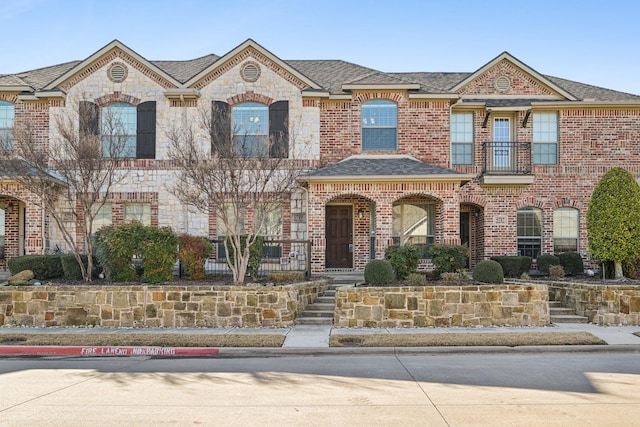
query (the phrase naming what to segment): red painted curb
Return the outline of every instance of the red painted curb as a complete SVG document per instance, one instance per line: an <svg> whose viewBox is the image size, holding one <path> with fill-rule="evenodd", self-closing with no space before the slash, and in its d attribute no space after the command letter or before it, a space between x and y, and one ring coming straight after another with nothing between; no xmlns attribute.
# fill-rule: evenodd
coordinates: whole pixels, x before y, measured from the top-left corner
<svg viewBox="0 0 640 427"><path fill-rule="evenodd" d="M215 356L219 354L219 348L201 347L162 347L140 346L34 346L0 346L0 356L71 356L94 357L119 357L142 356L183 357L198 357Z"/></svg>

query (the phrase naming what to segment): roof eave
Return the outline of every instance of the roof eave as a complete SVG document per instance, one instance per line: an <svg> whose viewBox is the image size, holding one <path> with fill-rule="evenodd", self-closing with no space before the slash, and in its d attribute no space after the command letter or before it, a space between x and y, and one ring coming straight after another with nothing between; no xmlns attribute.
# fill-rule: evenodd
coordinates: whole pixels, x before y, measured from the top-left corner
<svg viewBox="0 0 640 427"><path fill-rule="evenodd" d="M341 86L342 90L420 90L420 84L404 83L399 83L377 84L352 84L344 84Z"/></svg>
<svg viewBox="0 0 640 427"><path fill-rule="evenodd" d="M477 177L473 174L434 174L432 175L384 175L354 176L299 176L298 180L303 182L322 183L337 183L360 182L461 182L469 182Z"/></svg>
<svg viewBox="0 0 640 427"><path fill-rule="evenodd" d="M577 107L584 108L620 108L618 107L627 108L640 108L640 101L606 101L585 100L581 101L535 102L531 102L531 106L537 108L573 108Z"/></svg>
<svg viewBox="0 0 640 427"><path fill-rule="evenodd" d="M24 85L25 86L19 85L21 86L0 86L0 92L28 92L33 90L34 89L30 86Z"/></svg>

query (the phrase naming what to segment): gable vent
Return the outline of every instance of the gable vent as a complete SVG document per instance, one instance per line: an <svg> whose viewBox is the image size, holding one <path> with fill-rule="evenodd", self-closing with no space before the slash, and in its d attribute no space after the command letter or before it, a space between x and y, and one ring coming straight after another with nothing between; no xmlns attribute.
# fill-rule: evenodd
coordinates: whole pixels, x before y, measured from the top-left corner
<svg viewBox="0 0 640 427"><path fill-rule="evenodd" d="M499 76L495 81L495 87L498 91L503 92L508 91L511 87L511 81L508 77L504 76Z"/></svg>
<svg viewBox="0 0 640 427"><path fill-rule="evenodd" d="M253 62L248 62L243 66L241 71L241 75L244 80L248 82L255 82L259 78L260 74L260 68L258 64Z"/></svg>
<svg viewBox="0 0 640 427"><path fill-rule="evenodd" d="M110 80L116 83L119 83L125 80L127 76L127 69L125 65L120 63L113 63L109 68L107 73Z"/></svg>

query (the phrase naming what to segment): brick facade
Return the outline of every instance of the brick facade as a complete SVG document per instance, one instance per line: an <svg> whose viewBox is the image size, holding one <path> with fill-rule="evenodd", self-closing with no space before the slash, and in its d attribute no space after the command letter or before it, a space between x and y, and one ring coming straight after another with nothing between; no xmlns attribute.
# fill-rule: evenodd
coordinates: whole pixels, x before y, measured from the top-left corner
<svg viewBox="0 0 640 427"><path fill-rule="evenodd" d="M312 271L325 272L327 244L325 214L328 205L347 205L351 207L352 234L350 238L351 268L360 272L370 259L383 257L385 249L393 243L393 205L404 202L426 203L435 206L435 242L461 243L461 218L465 217L470 248L470 266L490 256L517 253L517 210L531 206L542 210L542 253L553 253L553 210L566 206L579 210L579 251L587 262L586 212L591 192L602 175L613 166L623 167L639 178L640 174L640 96L627 95L616 102L615 93L600 88L580 98L508 55L503 54L474 73L464 75L438 89L420 81L420 75L388 76L390 83L379 82L379 72L367 84L368 69L343 62L318 72L326 61L286 63L250 40L229 54L202 64L199 69L175 71L192 65L177 62L163 70L161 62L152 64L119 42L69 69L61 66L56 87L35 88L31 98L9 85L4 89L0 75L0 99L15 104L15 126L29 124L45 151L56 141L53 115L72 113L79 99L88 99L101 106L116 102L138 105L152 100L157 104L155 159L128 159L120 161L122 177L111 198L114 223L123 221L123 203L134 201L151 203L151 225L172 226L176 232L217 237L215 210L200 213L181 205L170 189L175 173L167 155L169 145L165 129L182 120L196 122L199 108L210 108L211 101L225 101L231 106L248 101L267 105L286 100L289 106L289 134L297 140L286 165L304 172L328 166L355 155L409 155L424 163L474 178L437 180L432 177L412 177L405 180L374 177L369 180L327 179L319 182L302 179L283 208L283 238L312 240ZM531 165L531 182L518 181L486 184L483 144L493 141L492 119L496 117L508 118L512 126L511 141L531 144L533 140L533 113L554 111L558 118L557 165ZM5 256L11 257L26 253L37 253L63 242L35 203L36 199L6 179L0 182L0 205L13 207L5 215ZM362 151L361 105L372 100L389 100L397 106L397 149L390 151ZM459 112L473 113L473 165L452 165L451 113ZM126 79L117 83L108 78L109 67L116 62L127 68ZM243 78L242 67L249 62L261 69L255 81ZM355 71L336 85L341 67L352 67ZM38 98L38 90L64 90L64 94ZM351 84L354 75L364 82L343 90L341 84ZM250 225L253 212L247 212L246 224ZM6 267L6 260L0 260L0 270Z"/></svg>

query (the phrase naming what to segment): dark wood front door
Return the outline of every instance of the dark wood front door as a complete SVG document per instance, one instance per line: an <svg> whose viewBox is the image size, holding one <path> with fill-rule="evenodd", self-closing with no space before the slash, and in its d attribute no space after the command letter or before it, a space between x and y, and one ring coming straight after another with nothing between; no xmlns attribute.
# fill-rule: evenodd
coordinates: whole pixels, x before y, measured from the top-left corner
<svg viewBox="0 0 640 427"><path fill-rule="evenodd" d="M326 268L353 268L353 246L352 242L353 228L352 206L327 206L325 219L326 223L325 233L326 239Z"/></svg>
<svg viewBox="0 0 640 427"><path fill-rule="evenodd" d="M461 245L466 246L470 248L470 212L460 212L460 235ZM470 264L469 263L469 256L467 256L466 261L466 268L469 268Z"/></svg>

